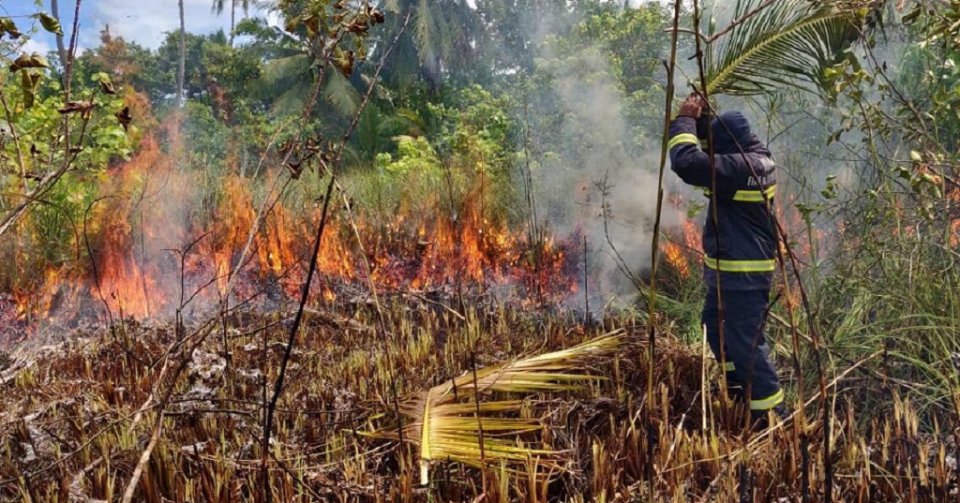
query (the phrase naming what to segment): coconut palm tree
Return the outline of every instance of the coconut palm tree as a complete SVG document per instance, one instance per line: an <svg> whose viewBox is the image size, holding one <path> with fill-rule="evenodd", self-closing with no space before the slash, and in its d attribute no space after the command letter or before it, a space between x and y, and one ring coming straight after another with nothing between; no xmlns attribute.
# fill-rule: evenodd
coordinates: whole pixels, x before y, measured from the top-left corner
<svg viewBox="0 0 960 503"><path fill-rule="evenodd" d="M388 18L387 28L382 39L390 41L400 26L401 13L410 11L412 15L410 26L401 37L391 59L384 69L384 79L393 87L405 89L412 85L411 79L421 79L432 87L437 87L442 82L448 82L451 77L474 77L491 66L479 60L485 26L476 9L472 8L467 0L386 0L384 4L384 9L395 14Z"/></svg>
<svg viewBox="0 0 960 503"><path fill-rule="evenodd" d="M813 1L806 0L738 0L734 10L734 20L728 28L707 37L708 56L706 76L708 94L754 95L768 92L785 85L813 91L823 90L825 86L824 74L826 69L848 57L851 45L858 41L882 3L874 0Z"/></svg>
<svg viewBox="0 0 960 503"><path fill-rule="evenodd" d="M231 46L233 45L236 19L237 0L230 0L230 11L231 15L230 24L230 33L229 42ZM226 0L213 0L213 10L217 15L222 14L225 8ZM240 8L243 10L244 16L248 15L250 7L253 3L253 0L239 0Z"/></svg>
<svg viewBox="0 0 960 503"><path fill-rule="evenodd" d="M186 45L184 4L183 0L178 0L179 8L180 30L180 52L178 64L177 79L177 107L182 106L183 102L185 71Z"/></svg>
<svg viewBox="0 0 960 503"><path fill-rule="evenodd" d="M312 85L319 69L308 42L278 30L275 52L272 58L266 61L261 76L254 84L254 91L269 94L283 90L271 100L274 113L289 114L301 110L304 103L310 97ZM360 96L350 79L328 62L324 61L322 96L335 112L345 116L351 116L359 102Z"/></svg>

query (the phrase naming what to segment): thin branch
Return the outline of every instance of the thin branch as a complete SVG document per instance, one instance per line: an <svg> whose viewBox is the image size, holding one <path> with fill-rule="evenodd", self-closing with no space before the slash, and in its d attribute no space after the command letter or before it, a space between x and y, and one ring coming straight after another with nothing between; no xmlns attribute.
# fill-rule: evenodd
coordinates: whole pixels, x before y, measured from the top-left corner
<svg viewBox="0 0 960 503"><path fill-rule="evenodd" d="M28 193L26 166L23 155L18 132L14 121L12 112L7 102L2 89L0 89L0 104L2 104L7 120L7 122L15 148L21 180L23 187L24 193Z"/></svg>
<svg viewBox="0 0 960 503"><path fill-rule="evenodd" d="M410 13L408 10L403 26L390 47L384 54L360 106L355 112L341 139L336 155L328 167L330 178L326 188L320 217L311 257L298 308L291 326L278 377L274 385L273 392L265 412L263 437L261 442L262 458L261 475L267 502L272 501L272 493L266 479L267 471L266 463L272 431L274 412L282 394L286 372L304 314L309 295L313 277L316 272L322 238L329 220L330 204L337 181L336 169L342 161L346 145L356 127L377 83L379 75L389 56L398 41L410 18ZM379 317L384 337L386 332L382 311ZM319 85L315 90L319 91ZM394 393L396 388L394 383Z"/></svg>
<svg viewBox="0 0 960 503"><path fill-rule="evenodd" d="M652 489L654 485L654 445L652 433L655 427L653 423L654 393L654 367L656 344L656 317L657 281L660 230L664 189L663 182L668 152L673 99L675 90L674 76L678 42L678 31L681 8L681 0L675 0L670 60L666 67L667 73L667 83L665 95L665 106L658 179L657 203L651 252L651 269L648 302L648 352L646 402L648 436L646 454L646 477Z"/></svg>
<svg viewBox="0 0 960 503"><path fill-rule="evenodd" d="M732 22L724 29L712 35L705 40L708 45L716 41L717 39L731 31L739 25L747 21L780 0L767 0L755 8ZM699 31L699 27L695 28Z"/></svg>

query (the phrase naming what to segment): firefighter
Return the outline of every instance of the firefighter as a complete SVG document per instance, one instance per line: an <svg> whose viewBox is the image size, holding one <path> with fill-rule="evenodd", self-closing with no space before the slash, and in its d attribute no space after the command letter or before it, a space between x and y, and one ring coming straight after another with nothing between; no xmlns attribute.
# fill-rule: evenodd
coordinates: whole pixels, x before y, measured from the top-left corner
<svg viewBox="0 0 960 503"><path fill-rule="evenodd" d="M775 259L777 236L771 212L776 189L775 164L769 151L752 132L748 120L738 111L725 112L714 118L704 111L703 101L693 93L683 104L670 129L669 149L672 169L685 183L703 189L709 197L713 188L710 157L699 144L707 138L708 127L713 136L716 197L711 199L702 236L704 255L704 275L707 292L702 319L712 351L725 371L729 395L736 400L749 400L749 408L756 425L765 425L770 412L785 418L784 395L776 370L771 362L764 332ZM723 352L721 346L718 311L723 304Z"/></svg>

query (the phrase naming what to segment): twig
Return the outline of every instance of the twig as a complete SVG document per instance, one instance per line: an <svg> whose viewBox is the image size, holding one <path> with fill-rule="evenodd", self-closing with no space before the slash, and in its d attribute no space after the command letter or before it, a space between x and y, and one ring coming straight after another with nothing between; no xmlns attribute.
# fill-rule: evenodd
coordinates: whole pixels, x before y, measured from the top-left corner
<svg viewBox="0 0 960 503"><path fill-rule="evenodd" d="M583 235L583 277L584 299L584 325L587 326L591 325L592 318L589 301L588 266L588 247L586 234Z"/></svg>
<svg viewBox="0 0 960 503"><path fill-rule="evenodd" d="M369 101L381 70L402 32L397 35L391 47L386 51L363 99L341 139L336 155L329 166L330 179L326 188L319 222L306 278L302 288L300 301L290 331L281 362L279 375L274 385L273 392L265 413L263 438L262 439L262 459L261 476L266 484L267 466L266 462L269 451L269 444L272 431L274 412L283 390L285 375L303 317L308 299L313 277L316 273L321 243L329 218L331 202L334 188L338 185L336 168L341 162L346 145L356 127L365 106ZM272 492L268 484L263 487L267 502L272 501ZM404 20L404 29L410 17L409 11ZM402 446L402 427L400 429ZM394 383L394 391L396 395L396 387Z"/></svg>
<svg viewBox="0 0 960 503"><path fill-rule="evenodd" d="M21 181L23 185L24 193L28 193L26 166L23 155L19 136L12 112L7 102L2 89L0 89L0 104L2 104L7 120L8 128L12 137L17 157L18 165L20 173Z"/></svg>
<svg viewBox="0 0 960 503"><path fill-rule="evenodd" d="M719 32L709 36L705 35L699 31L699 25L692 29L676 28L664 30L666 32L675 33L684 33L693 35L708 45L714 42L722 36L730 32L737 26L747 21L758 14L763 10L774 4L778 0L767 0L739 18L733 21L725 28Z"/></svg>
<svg viewBox="0 0 960 503"><path fill-rule="evenodd" d="M262 483L267 483L266 472L267 466L266 462L269 451L269 444L272 431L274 411L282 393L287 367L293 351L308 299L314 274L316 273L321 242L328 222L330 205L336 174L332 171L325 193L321 216L314 241L313 249L306 277L302 288L298 308L291 326L287 342L281 362L279 374L274 386L272 395L266 410L264 422L264 430L261 444L262 454ZM262 487L269 503L272 499L272 492L267 484Z"/></svg>
<svg viewBox="0 0 960 503"><path fill-rule="evenodd" d="M484 434L480 410L480 390L478 386L477 368L476 361L476 352L471 352L471 365L473 378L473 382L475 407L475 416L477 423L478 442L482 467L481 473L483 481L483 488L486 492L486 463Z"/></svg>
<svg viewBox="0 0 960 503"><path fill-rule="evenodd" d="M103 294L101 286L99 271L96 259L89 241L89 235L87 231L87 225L89 213L97 203L103 200L115 196L105 196L93 200L87 207L84 213L83 222L83 240L91 263L91 267L98 295L104 306L110 327L114 324L113 316L109 304Z"/></svg>
<svg viewBox="0 0 960 503"><path fill-rule="evenodd" d="M137 465L127 485L121 503L130 503L133 498L137 485L157 443L162 430L165 409L168 404L179 378L191 360L195 349L205 340L207 335L213 331L214 325L209 323L192 335L200 335L191 347L187 348L183 353L177 367L174 371L157 405L158 410L154 422L150 439L146 447L142 452ZM163 372L166 368L165 364L157 387L163 385ZM141 416L137 415L131 427L136 424L136 420Z"/></svg>
<svg viewBox="0 0 960 503"><path fill-rule="evenodd" d="M713 43L719 38L732 30L739 25L745 22L758 14L763 10L769 7L779 0L767 0L754 9L733 21L725 28L719 32L710 36L706 41L708 45ZM699 32L699 27L696 28Z"/></svg>

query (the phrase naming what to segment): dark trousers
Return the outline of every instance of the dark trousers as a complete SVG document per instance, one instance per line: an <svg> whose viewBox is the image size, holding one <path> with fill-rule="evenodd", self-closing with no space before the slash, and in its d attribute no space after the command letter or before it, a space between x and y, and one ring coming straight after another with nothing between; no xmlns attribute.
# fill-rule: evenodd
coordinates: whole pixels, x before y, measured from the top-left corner
<svg viewBox="0 0 960 503"><path fill-rule="evenodd" d="M734 394L738 387L750 391L750 410L761 411L773 409L783 401L783 394L776 371L770 359L764 333L765 317L767 313L769 298L769 290L725 290L721 292L724 311L724 327L723 334L725 351L721 355L718 313L717 290L709 284L701 321L707 327L707 339L716 358L726 372L728 384Z"/></svg>

